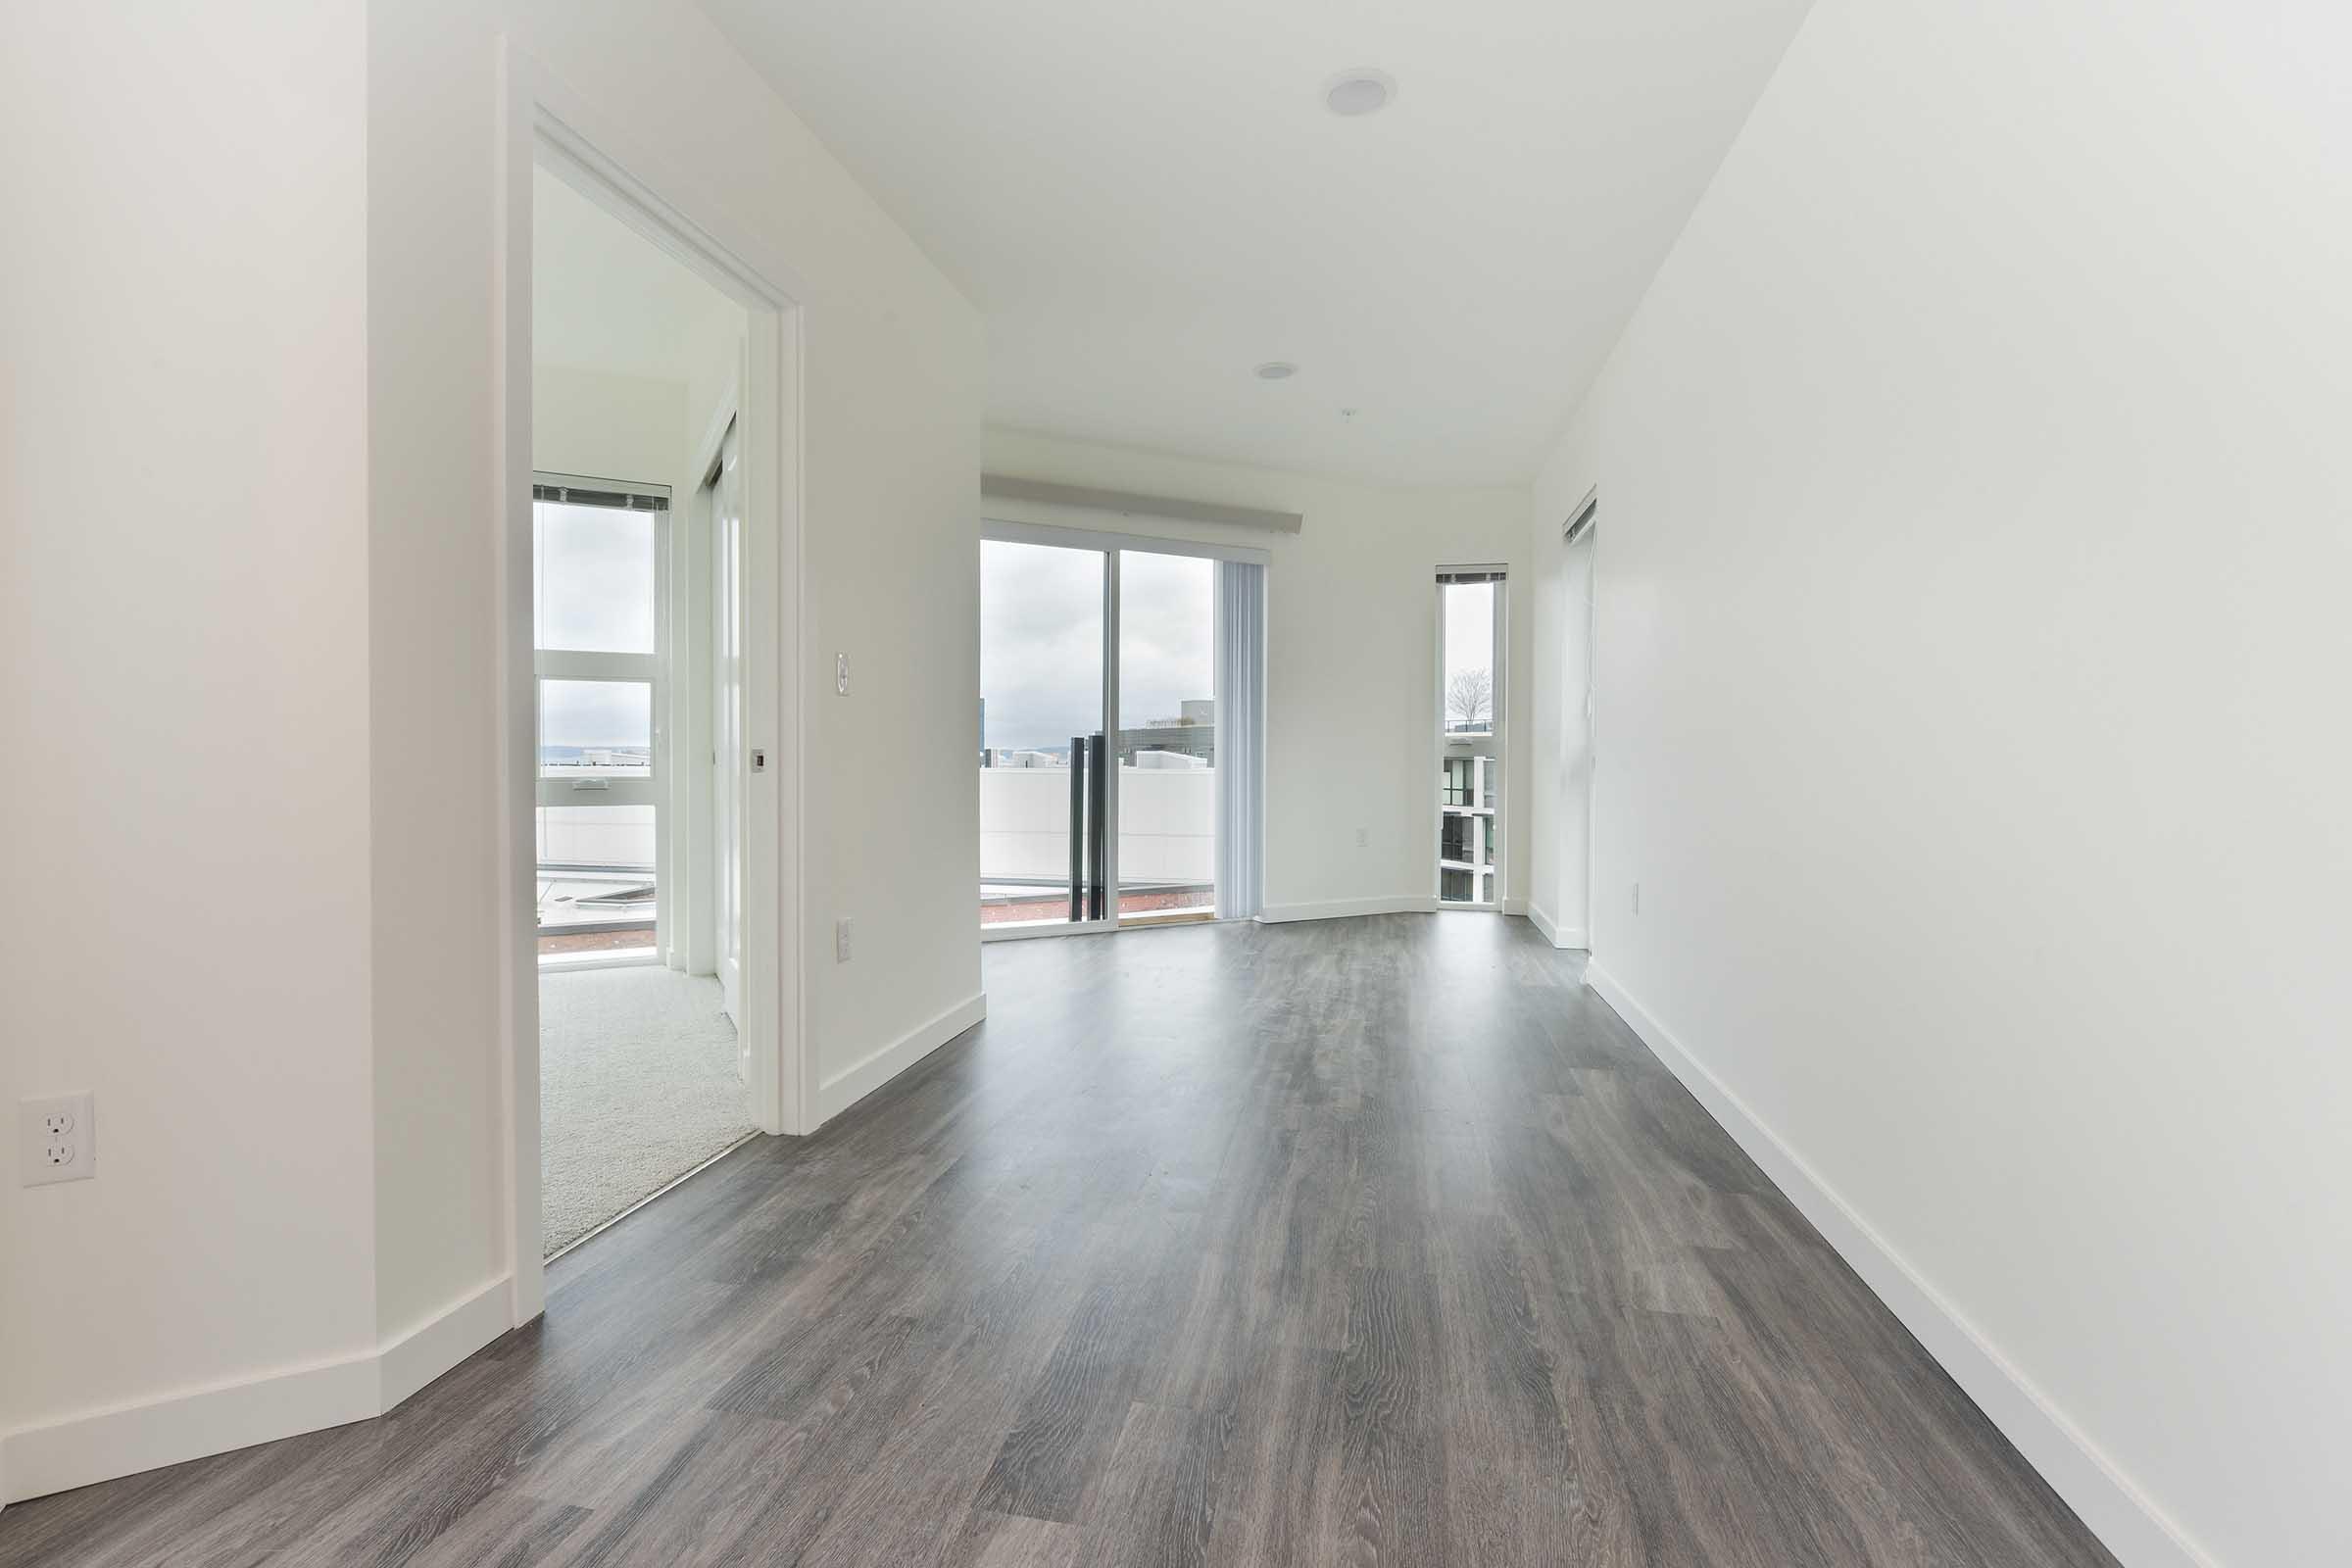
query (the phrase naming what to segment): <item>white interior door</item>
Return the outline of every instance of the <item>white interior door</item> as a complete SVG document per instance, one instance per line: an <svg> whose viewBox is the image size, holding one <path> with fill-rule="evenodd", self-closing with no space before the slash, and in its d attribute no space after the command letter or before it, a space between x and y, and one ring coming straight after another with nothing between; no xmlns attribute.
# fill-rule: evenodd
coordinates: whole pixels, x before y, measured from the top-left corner
<svg viewBox="0 0 2352 1568"><path fill-rule="evenodd" d="M712 875L715 970L721 986L723 1009L742 1035L741 988L743 944L741 850L743 827L745 699L743 602L743 495L736 430L730 428L722 441L710 511L712 753ZM748 1071L748 1058L739 1045L738 1071Z"/></svg>

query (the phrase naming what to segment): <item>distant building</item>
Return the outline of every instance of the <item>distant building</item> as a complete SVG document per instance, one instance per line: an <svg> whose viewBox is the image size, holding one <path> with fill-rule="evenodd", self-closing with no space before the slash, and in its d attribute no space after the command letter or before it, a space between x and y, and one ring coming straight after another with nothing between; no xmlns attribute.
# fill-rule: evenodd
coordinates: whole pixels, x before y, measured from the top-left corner
<svg viewBox="0 0 2352 1568"><path fill-rule="evenodd" d="M983 752L983 765L1007 768L1062 768L1068 765L1066 758L1060 754L1036 750L999 748Z"/></svg>
<svg viewBox="0 0 2352 1568"><path fill-rule="evenodd" d="M1213 699L1182 699L1179 716L1155 719L1145 725L1117 731L1116 748L1120 765L1161 768L1177 765L1213 766L1215 747L1215 704ZM982 767L1026 767L1066 768L1070 766L1067 747L1045 749L992 747L981 745L979 760ZM1160 753L1190 760L1186 764L1142 760L1147 753ZM986 722L983 700L982 724Z"/></svg>
<svg viewBox="0 0 2352 1568"><path fill-rule="evenodd" d="M1122 764L1145 765L1138 760L1145 752L1170 753L1199 760L1200 765L1213 765L1215 747L1214 699L1188 699L1180 702L1180 713L1177 717L1156 719L1145 726L1119 730L1116 745Z"/></svg>
<svg viewBox="0 0 2352 1568"><path fill-rule="evenodd" d="M1496 785L1499 778L1499 759L1483 754L1446 755L1441 766L1440 900L1448 903L1490 904L1495 901L1496 846L1495 842Z"/></svg>

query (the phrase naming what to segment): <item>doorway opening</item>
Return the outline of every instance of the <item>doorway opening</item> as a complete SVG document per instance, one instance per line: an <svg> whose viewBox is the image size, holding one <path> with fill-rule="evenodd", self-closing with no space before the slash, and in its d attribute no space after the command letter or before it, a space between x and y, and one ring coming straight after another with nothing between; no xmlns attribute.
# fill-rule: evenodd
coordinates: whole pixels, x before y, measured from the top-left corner
<svg viewBox="0 0 2352 1568"><path fill-rule="evenodd" d="M1103 931L1254 915L1260 895L1265 571L1263 552L991 521L981 543L982 687L979 697L980 919L984 939Z"/></svg>
<svg viewBox="0 0 2352 1568"><path fill-rule="evenodd" d="M1441 907L1500 909L1504 899L1505 828L1503 689L1505 635L1505 572L1499 565L1443 568L1437 573L1439 672L1437 700L1440 759L1437 896Z"/></svg>
<svg viewBox="0 0 2352 1568"><path fill-rule="evenodd" d="M542 1250L552 1257L758 1131L740 1019L742 835L734 759L743 735L740 465L731 443L749 324L745 309L549 169L534 172L532 272L532 650Z"/></svg>

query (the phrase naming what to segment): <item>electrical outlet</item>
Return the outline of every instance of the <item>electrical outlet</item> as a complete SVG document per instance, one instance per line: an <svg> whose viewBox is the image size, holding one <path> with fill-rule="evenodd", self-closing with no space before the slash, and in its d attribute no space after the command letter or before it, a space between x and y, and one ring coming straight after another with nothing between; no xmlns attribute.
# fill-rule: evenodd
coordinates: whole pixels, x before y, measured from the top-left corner
<svg viewBox="0 0 2352 1568"><path fill-rule="evenodd" d="M836 922L836 961L845 963L851 960L852 953L854 921L849 917L841 917Z"/></svg>
<svg viewBox="0 0 2352 1568"><path fill-rule="evenodd" d="M1369 840L1367 828L1359 826L1355 831L1355 839L1356 847L1360 849L1368 847Z"/></svg>
<svg viewBox="0 0 2352 1568"><path fill-rule="evenodd" d="M88 1179L95 1175L94 1098L86 1092L75 1095L30 1099L21 1102L19 1143L22 1186L33 1186Z"/></svg>

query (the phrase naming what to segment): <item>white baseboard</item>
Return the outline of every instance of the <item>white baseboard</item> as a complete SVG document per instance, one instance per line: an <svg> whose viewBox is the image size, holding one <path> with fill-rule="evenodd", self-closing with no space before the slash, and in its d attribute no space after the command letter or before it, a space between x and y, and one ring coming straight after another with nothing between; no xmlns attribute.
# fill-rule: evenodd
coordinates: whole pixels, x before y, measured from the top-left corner
<svg viewBox="0 0 2352 1568"><path fill-rule="evenodd" d="M1588 965L1585 978L1744 1150L2120 1561L2130 1568L2219 1568L2219 1562L2197 1544L1825 1181L1595 961Z"/></svg>
<svg viewBox="0 0 2352 1568"><path fill-rule="evenodd" d="M3 1441L8 1500L23 1500L273 1440L362 1420L380 1413L375 1356L364 1353L344 1360L305 1366L73 1417L12 1432Z"/></svg>
<svg viewBox="0 0 2352 1568"><path fill-rule="evenodd" d="M965 1030L984 1020L987 1014L987 995L983 991L951 1007L856 1063L819 1082L814 1125L820 1126Z"/></svg>
<svg viewBox="0 0 2352 1568"><path fill-rule="evenodd" d="M1530 920L1555 949L1583 951L1588 947L1587 935L1583 928L1573 927L1561 928L1551 914L1530 901L1526 912Z"/></svg>
<svg viewBox="0 0 2352 1568"><path fill-rule="evenodd" d="M1433 912L1438 905L1434 895L1416 896L1395 896L1265 906L1254 918L1261 923L1281 923L1293 921L1354 917L1395 912Z"/></svg>
<svg viewBox="0 0 2352 1568"><path fill-rule="evenodd" d="M380 1415L508 1330L509 1280L503 1276L378 1349L88 1413L8 1433L0 1444L0 1501L17 1501Z"/></svg>
<svg viewBox="0 0 2352 1568"><path fill-rule="evenodd" d="M405 1334L384 1344L377 1356L380 1411L388 1412L512 1327L511 1278L502 1276L435 1314Z"/></svg>

